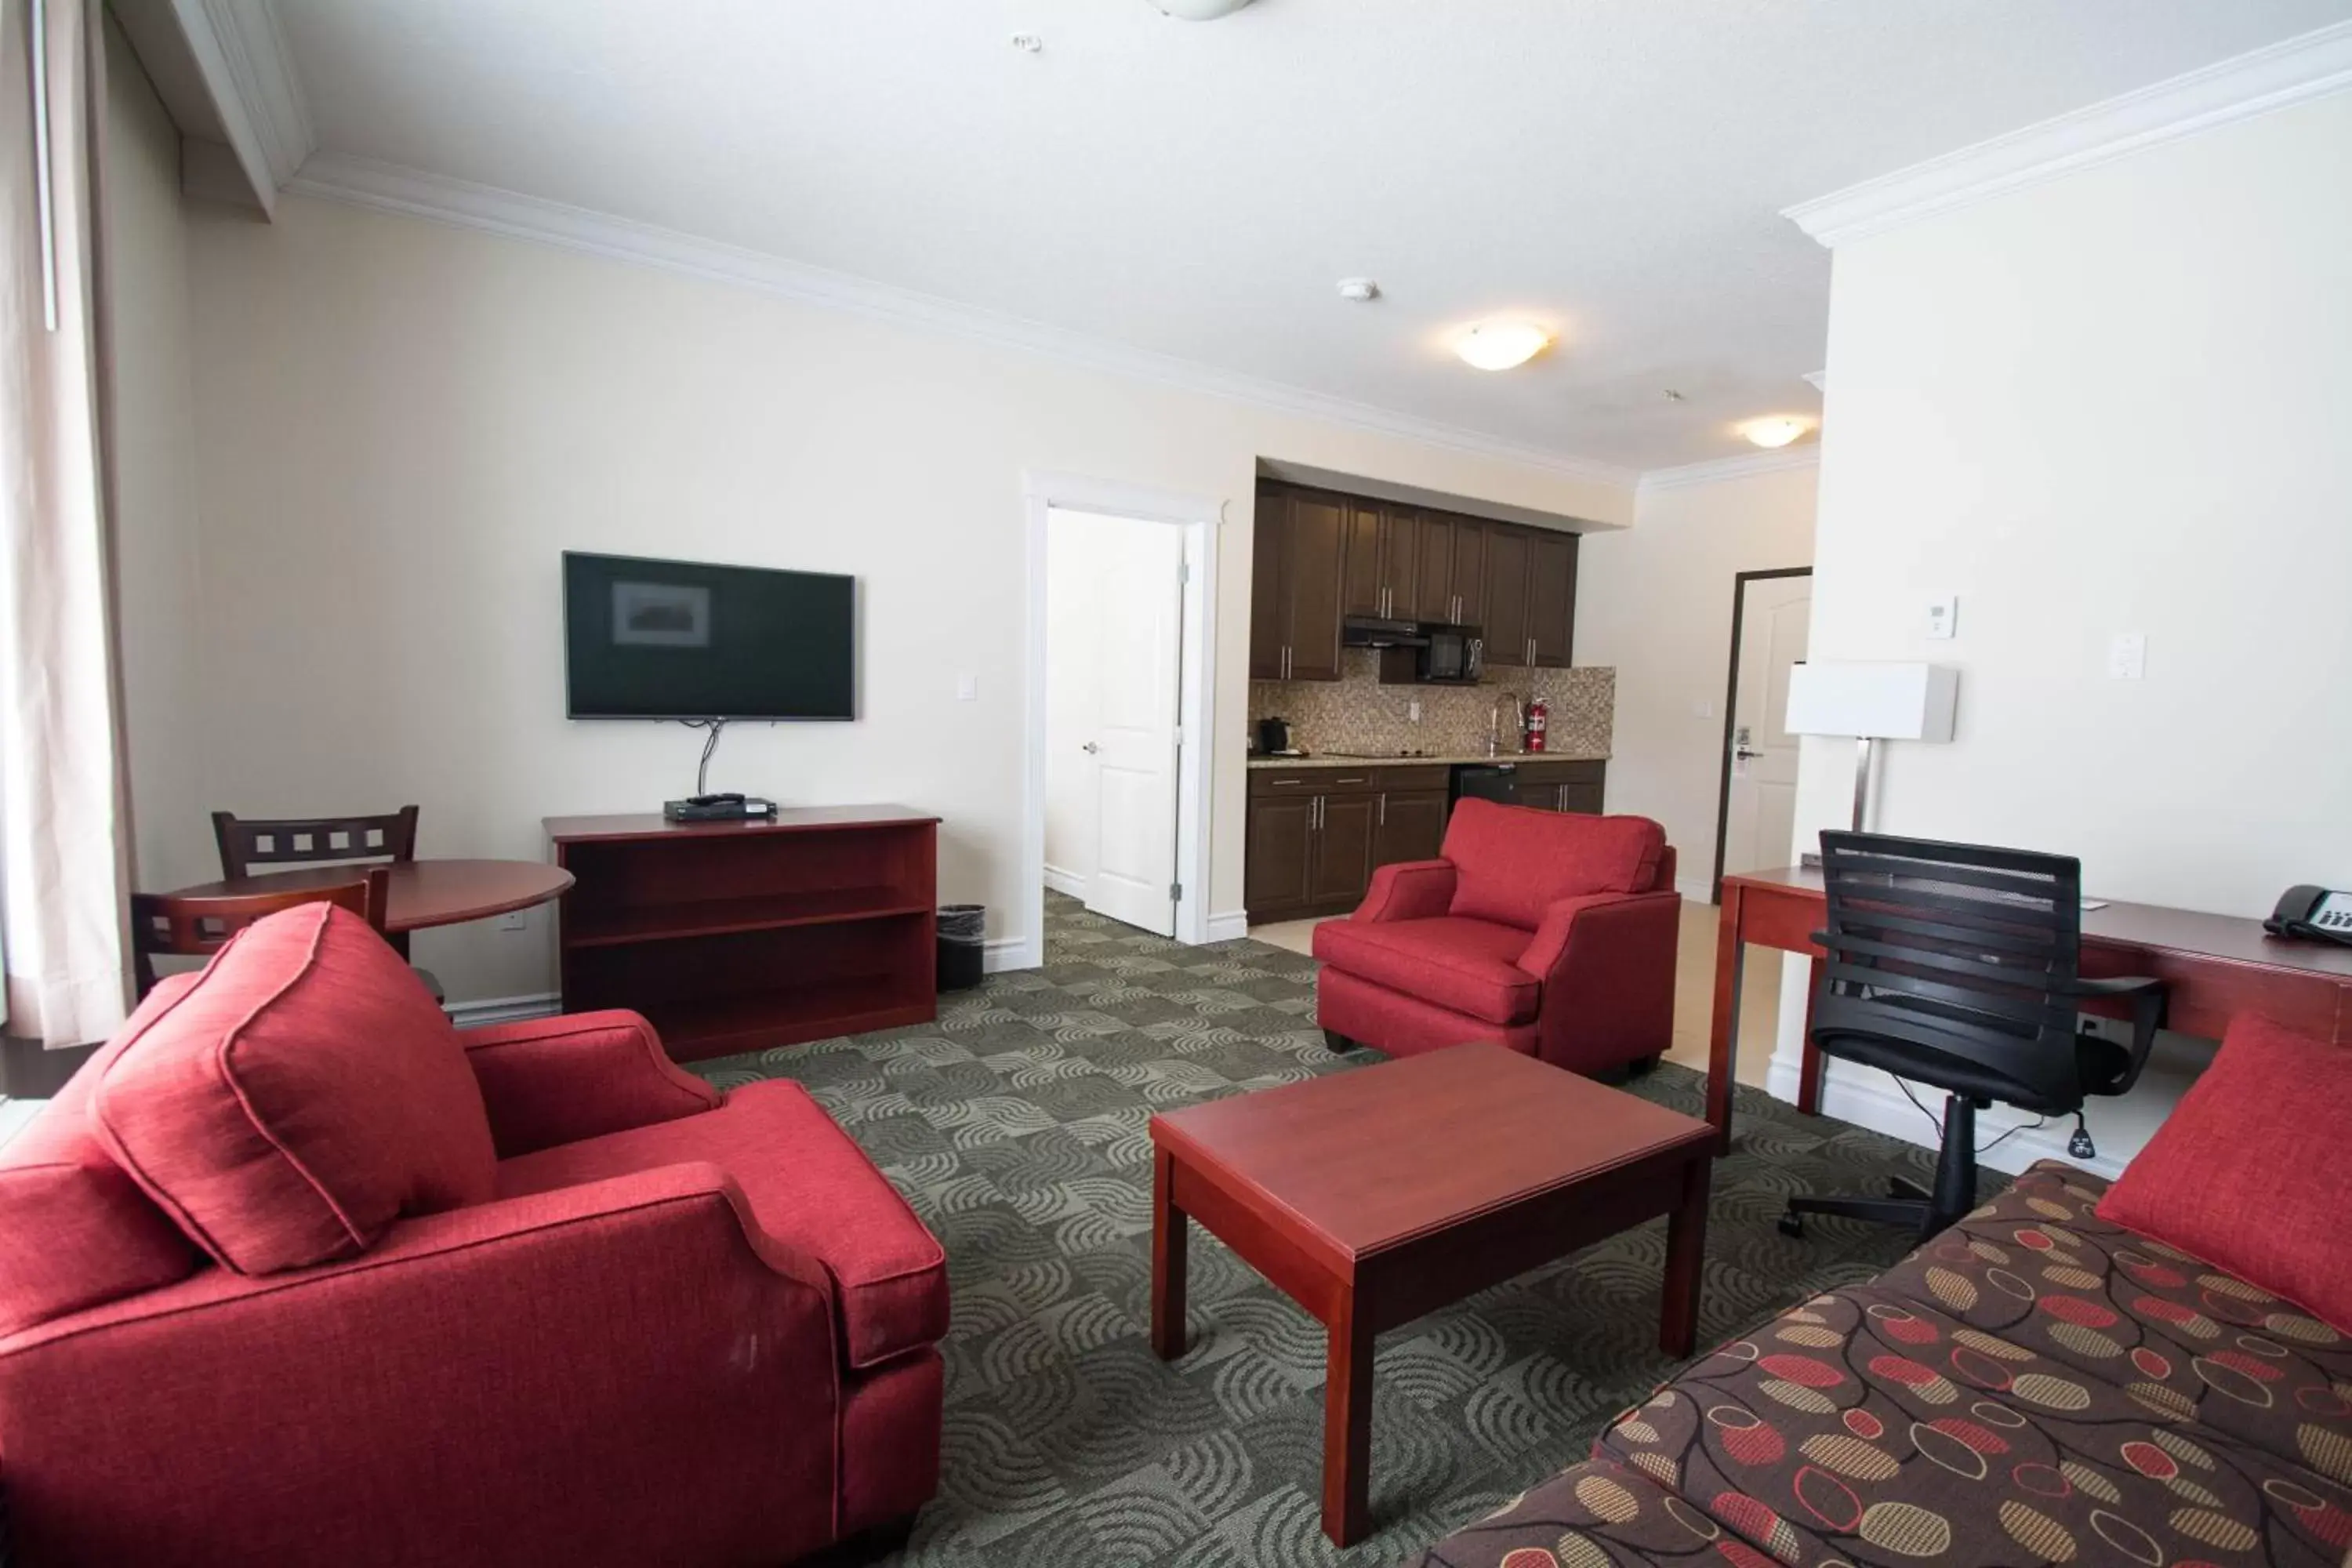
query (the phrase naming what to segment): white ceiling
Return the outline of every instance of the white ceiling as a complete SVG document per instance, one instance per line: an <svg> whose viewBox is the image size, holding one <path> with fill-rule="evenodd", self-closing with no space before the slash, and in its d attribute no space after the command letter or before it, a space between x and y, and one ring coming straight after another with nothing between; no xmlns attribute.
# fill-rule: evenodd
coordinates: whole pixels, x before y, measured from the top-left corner
<svg viewBox="0 0 2352 1568"><path fill-rule="evenodd" d="M1777 214L1784 206L2349 16L2349 0L1265 0L1218 23L1177 23L1134 0L277 0L321 148L563 202L1553 452L1646 469L1746 452L1728 426L1753 415L1818 411L1830 257ZM1558 326L1559 346L1522 371L1490 376L1446 354L1448 330L1495 312L1526 312ZM1386 297L1368 307L1340 301L1336 280L1375 276ZM1041 35L1042 53L1010 47L1014 31Z"/></svg>

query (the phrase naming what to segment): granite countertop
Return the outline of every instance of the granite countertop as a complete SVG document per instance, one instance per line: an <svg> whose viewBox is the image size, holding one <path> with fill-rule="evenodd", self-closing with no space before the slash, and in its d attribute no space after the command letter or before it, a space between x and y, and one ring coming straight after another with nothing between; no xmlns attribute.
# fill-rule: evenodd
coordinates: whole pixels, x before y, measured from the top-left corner
<svg viewBox="0 0 2352 1568"><path fill-rule="evenodd" d="M1480 764L1501 763L1555 761L1574 762L1604 762L1610 759L1607 752L1549 751L1542 752L1506 752L1491 758L1483 752L1454 753L1415 757L1388 756L1379 757L1323 754L1266 757L1252 754L1247 764L1250 769Z"/></svg>

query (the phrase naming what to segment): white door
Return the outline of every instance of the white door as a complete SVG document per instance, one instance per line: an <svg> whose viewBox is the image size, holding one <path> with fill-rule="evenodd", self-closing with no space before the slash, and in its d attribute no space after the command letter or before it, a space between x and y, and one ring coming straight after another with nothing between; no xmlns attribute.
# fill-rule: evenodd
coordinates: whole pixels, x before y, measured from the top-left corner
<svg viewBox="0 0 2352 1568"><path fill-rule="evenodd" d="M1125 521L1098 528L1100 571L1095 651L1097 710L1090 747L1096 849L1085 904L1096 912L1164 936L1174 932L1183 531L1169 525Z"/></svg>
<svg viewBox="0 0 2352 1568"><path fill-rule="evenodd" d="M1806 658L1811 579L1803 577L1751 579L1746 589L1733 719L1733 737L1723 870L1726 875L1786 866L1796 858L1791 847L1800 742L1784 729L1790 668Z"/></svg>

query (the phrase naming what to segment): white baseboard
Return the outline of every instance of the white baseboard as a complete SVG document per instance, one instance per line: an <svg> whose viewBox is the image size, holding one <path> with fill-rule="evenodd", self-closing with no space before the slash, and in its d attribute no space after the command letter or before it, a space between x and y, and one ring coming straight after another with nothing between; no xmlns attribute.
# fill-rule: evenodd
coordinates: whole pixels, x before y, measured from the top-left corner
<svg viewBox="0 0 2352 1568"><path fill-rule="evenodd" d="M1043 967L1044 960L1041 942L1034 938L1007 937L987 941L984 945L983 971L988 973Z"/></svg>
<svg viewBox="0 0 2352 1568"><path fill-rule="evenodd" d="M1677 877L1675 885L1676 891L1687 900L1703 904L1712 902L1713 887L1711 875L1701 875L1695 877Z"/></svg>
<svg viewBox="0 0 2352 1568"><path fill-rule="evenodd" d="M548 993L447 1004L444 1009L457 1028L478 1027L553 1016L561 1012L561 994Z"/></svg>
<svg viewBox="0 0 2352 1568"><path fill-rule="evenodd" d="M1049 889L1069 897L1083 900L1087 892L1087 879L1076 871L1055 866L1047 861L1044 868L1044 880Z"/></svg>
<svg viewBox="0 0 2352 1568"><path fill-rule="evenodd" d="M1833 1061L1828 1065L1821 1104L1822 1114L1929 1149L1937 1147L1934 1128L1886 1075ZM2104 1155L2083 1161L2067 1154L2065 1144L2073 1125L2071 1118L2053 1117L2047 1126L2002 1137L2010 1124L1998 1119L2009 1112L1998 1110L1979 1123L1979 1163L2014 1174L2042 1160L2053 1158L2110 1179L2120 1175L2126 1161ZM1775 1056L1769 1091L1793 1103L1800 1076L1796 1066ZM1932 1110L1939 1107L1940 1091L1914 1089ZM2001 1139L1997 1147L1986 1148L1996 1138Z"/></svg>
<svg viewBox="0 0 2352 1568"><path fill-rule="evenodd" d="M1246 912L1242 910L1209 915L1205 940L1212 943L1244 939L1247 935L1249 924Z"/></svg>

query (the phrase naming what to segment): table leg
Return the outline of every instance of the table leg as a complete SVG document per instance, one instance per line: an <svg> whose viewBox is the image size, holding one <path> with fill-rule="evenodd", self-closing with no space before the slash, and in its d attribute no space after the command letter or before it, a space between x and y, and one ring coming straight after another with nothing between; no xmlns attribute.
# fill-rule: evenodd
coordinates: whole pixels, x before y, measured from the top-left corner
<svg viewBox="0 0 2352 1568"><path fill-rule="evenodd" d="M1813 1038L1812 1027L1814 1008L1821 988L1825 964L1823 958L1815 957L1811 962L1809 976L1801 1052L1798 1107L1804 1115L1818 1115L1820 1111L1822 1059Z"/></svg>
<svg viewBox="0 0 2352 1568"><path fill-rule="evenodd" d="M1368 1534L1372 1375L1375 1341L1367 1319L1358 1316L1356 1293L1352 1286L1341 1292L1337 1314L1328 1327L1327 1377L1321 1516L1323 1531L1335 1545L1349 1546Z"/></svg>
<svg viewBox="0 0 2352 1568"><path fill-rule="evenodd" d="M1174 1203L1172 1193L1172 1157L1166 1150L1154 1148L1151 1310L1151 1340L1155 1353L1163 1360L1175 1360L1184 1352L1186 1334L1186 1309L1188 1217Z"/></svg>
<svg viewBox="0 0 2352 1568"><path fill-rule="evenodd" d="M1718 1152L1729 1153L1731 1143L1731 1107L1743 968L1741 927L1743 893L1738 883L1727 883L1723 889L1717 946L1717 969L1705 1118L1718 1130Z"/></svg>
<svg viewBox="0 0 2352 1568"><path fill-rule="evenodd" d="M1685 1164L1680 1199L1669 1218L1666 1263L1663 1290L1660 1345L1665 1353L1677 1359L1690 1356L1696 1345L1703 1268L1705 1231L1711 1171L1710 1160L1694 1159Z"/></svg>

